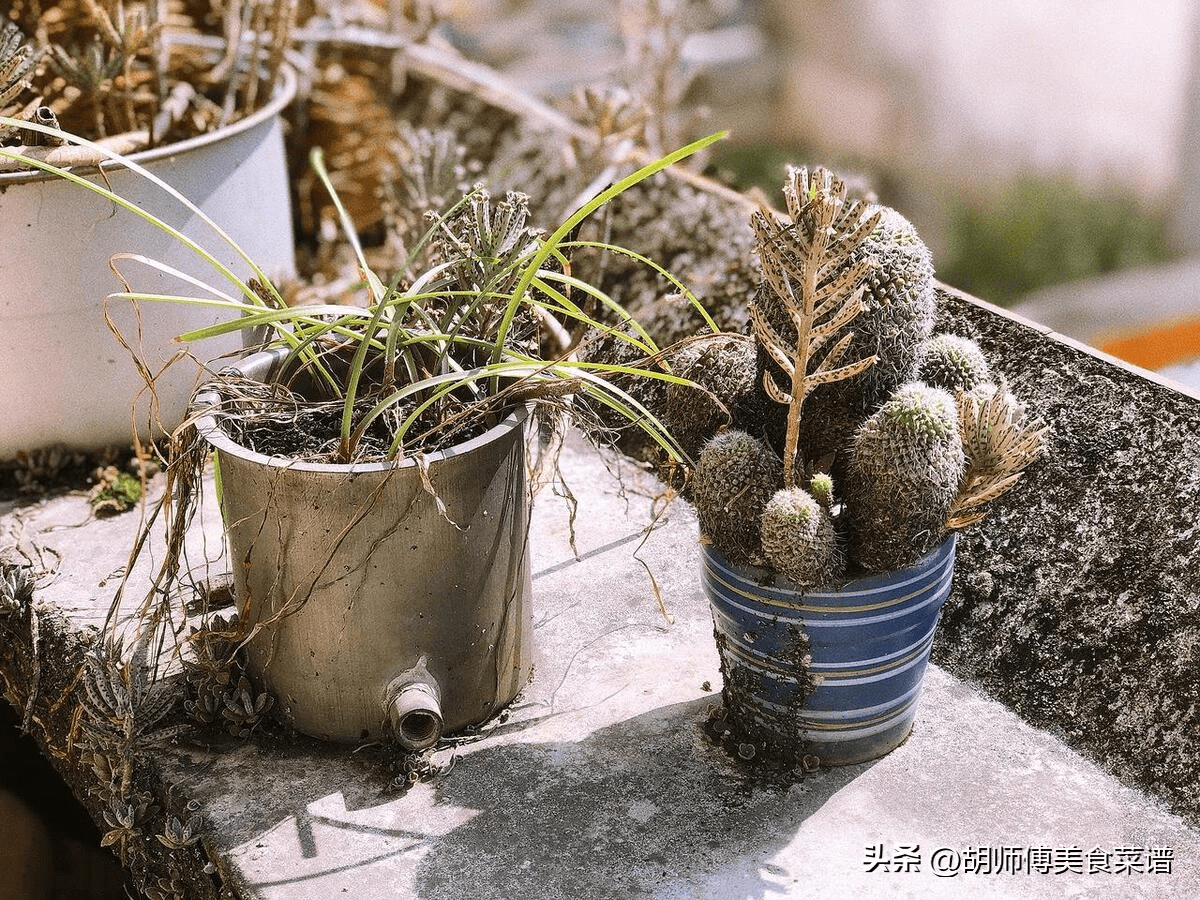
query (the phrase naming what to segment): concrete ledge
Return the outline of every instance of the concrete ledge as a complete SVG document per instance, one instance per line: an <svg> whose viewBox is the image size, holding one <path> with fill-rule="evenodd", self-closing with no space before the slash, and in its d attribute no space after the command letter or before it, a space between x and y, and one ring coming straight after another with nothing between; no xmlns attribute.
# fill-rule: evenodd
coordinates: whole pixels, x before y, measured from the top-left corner
<svg viewBox="0 0 1200 900"><path fill-rule="evenodd" d="M1051 897L1069 894L1114 898L1200 895L1200 832L942 669L931 667L913 737L891 755L873 763L782 779L759 776L704 739L702 725L721 688L709 614L697 580L696 524L690 508L678 502L647 536L656 483L627 462L603 458L576 440L562 460L568 485L580 502L577 554L570 547L567 505L547 489L535 505L533 534L537 677L503 719L437 749L431 762L450 771L408 787L395 756L381 747L335 748L266 725L244 743L215 730L196 729L139 762L136 783L165 808L142 826L149 847L167 815L193 811L204 817L203 841L194 851L154 854L143 877L184 882L194 897L280 898L469 896L478 898L799 896L816 882L828 897ZM136 523L111 520L69 529L83 498L66 496L22 513L25 543L59 559L56 577L36 595L44 659L33 730L96 816L93 772L65 754L71 715L53 711L71 671L51 661L76 658L112 593L100 585L124 557L119 535ZM23 708L30 686L28 622L1 619L0 666L10 701ZM663 619L642 560L654 574L674 623ZM936 859L975 871L940 877L932 870ZM1048 872L1028 871L1030 855L1051 862ZM1005 874L980 874L980 861L1002 868ZM1103 863L1114 871L1086 874ZM224 564L210 553L212 572Z"/></svg>
<svg viewBox="0 0 1200 900"><path fill-rule="evenodd" d="M1053 429L1048 456L981 522L960 539L955 600L947 607L934 659L976 682L1035 725L1055 731L1118 776L1164 798L1193 822L1200 818L1200 687L1195 674L1200 655L1200 568L1195 560L1197 502L1200 498L1200 398L1188 390L960 294L944 293L939 326L976 337L1029 404Z"/></svg>

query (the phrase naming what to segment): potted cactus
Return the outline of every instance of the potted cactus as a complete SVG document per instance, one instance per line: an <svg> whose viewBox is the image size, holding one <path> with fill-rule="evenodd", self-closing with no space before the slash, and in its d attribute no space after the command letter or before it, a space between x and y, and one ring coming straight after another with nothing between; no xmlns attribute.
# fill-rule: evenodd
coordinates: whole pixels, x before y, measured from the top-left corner
<svg viewBox="0 0 1200 900"><path fill-rule="evenodd" d="M703 389L671 386L677 395L662 413L667 425L710 420L714 403L727 412L726 425L704 442L684 491L696 505L701 534L704 588L710 599L724 683L724 708L714 716L715 731L744 757L760 755L795 763L849 764L884 755L908 737L941 606L950 590L956 530L981 520L986 504L1008 490L1043 450L1044 428L1030 418L973 342L955 335L933 335L935 292L930 254L911 224L892 209L847 197L845 183L826 170L790 169L785 187L786 217L762 209L751 216L763 277L748 311L753 335L698 337L688 357L676 354L676 372ZM717 352L722 366L704 357Z"/></svg>

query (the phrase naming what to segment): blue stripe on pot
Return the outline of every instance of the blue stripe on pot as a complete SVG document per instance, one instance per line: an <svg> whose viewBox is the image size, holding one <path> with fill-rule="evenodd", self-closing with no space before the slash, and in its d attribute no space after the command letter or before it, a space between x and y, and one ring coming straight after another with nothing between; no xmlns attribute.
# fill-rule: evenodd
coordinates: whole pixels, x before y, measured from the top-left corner
<svg viewBox="0 0 1200 900"><path fill-rule="evenodd" d="M922 681L941 609L950 591L956 543L952 536L912 566L892 573L854 580L837 591L797 592L786 580L765 569L730 564L711 546L702 547L703 585L710 602L725 681L725 704L736 725L749 737L786 756L816 755L826 765L850 764L881 756L902 743L911 731Z"/></svg>

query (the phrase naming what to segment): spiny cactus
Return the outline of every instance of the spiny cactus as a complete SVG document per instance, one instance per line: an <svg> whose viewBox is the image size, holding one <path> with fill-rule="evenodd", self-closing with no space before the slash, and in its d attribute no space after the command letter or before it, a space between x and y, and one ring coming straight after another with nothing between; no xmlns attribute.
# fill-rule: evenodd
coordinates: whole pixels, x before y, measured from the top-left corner
<svg viewBox="0 0 1200 900"><path fill-rule="evenodd" d="M915 378L921 349L932 333L935 308L932 256L913 225L894 209L871 204L865 207L864 214L880 216L868 239L840 262L842 272L867 259L869 265L861 279L863 311L852 323L853 337L847 349L848 358L876 357L876 363L861 374L816 392L807 406L801 428L804 455L815 460L846 447L859 423L901 385Z"/></svg>
<svg viewBox="0 0 1200 900"><path fill-rule="evenodd" d="M948 514L964 475L965 459L954 399L947 391L912 382L896 392L856 433L846 476L845 495L850 543L854 562L866 570L879 572L899 569L914 562L943 538Z"/></svg>
<svg viewBox="0 0 1200 900"><path fill-rule="evenodd" d="M834 488L831 476L827 473L817 473L812 478L809 485L809 491L822 507L832 514L834 499Z"/></svg>
<svg viewBox="0 0 1200 900"><path fill-rule="evenodd" d="M761 520L761 536L763 553L773 568L790 581L795 588L803 590L832 584L841 572L843 566L833 522L828 508L814 496L800 487L782 489L775 493L765 508Z"/></svg>
<svg viewBox="0 0 1200 900"><path fill-rule="evenodd" d="M706 445L697 462L693 484L693 494L701 531L730 562L743 563L759 559L761 543L760 523L763 511L781 483L782 463L773 451L762 441L741 430L730 430L717 435Z"/></svg>
<svg viewBox="0 0 1200 900"><path fill-rule="evenodd" d="M576 423L597 445L614 447L627 456L652 465L661 463L661 447L641 428L602 404L588 402L586 398L576 398ZM659 367L659 361L648 356L648 350L633 329L628 327L606 331L591 329L576 348L579 360L635 368L652 366ZM609 380L657 417L661 417L666 407L667 383L657 379L640 377L630 374L615 374Z"/></svg>
<svg viewBox="0 0 1200 900"><path fill-rule="evenodd" d="M740 335L708 334L688 340L668 357L672 372L688 380L690 385L671 384L667 386L662 411L653 410L670 430L683 449L694 459L712 434L724 427L746 430L756 427L762 418L764 402L756 380L756 354L754 342Z"/></svg>
<svg viewBox="0 0 1200 900"><path fill-rule="evenodd" d="M939 334L929 340L924 346L917 374L919 380L935 387L939 387L954 393L960 390L969 391L991 380L990 368L982 351L974 341L954 334Z"/></svg>

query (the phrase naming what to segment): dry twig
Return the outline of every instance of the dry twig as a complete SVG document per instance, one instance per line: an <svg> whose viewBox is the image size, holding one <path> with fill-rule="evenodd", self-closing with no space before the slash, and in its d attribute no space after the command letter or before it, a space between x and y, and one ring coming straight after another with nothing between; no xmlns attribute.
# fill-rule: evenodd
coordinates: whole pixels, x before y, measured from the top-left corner
<svg viewBox="0 0 1200 900"><path fill-rule="evenodd" d="M879 221L879 212L867 217L863 201L846 202L846 184L826 170L791 169L785 195L791 223L781 223L769 209L759 210L752 218L764 279L764 292L751 304L750 316L758 342L785 374L788 383L780 386L771 370L763 373L764 388L773 401L789 406L784 451L784 485L794 487L800 420L804 400L816 386L854 377L876 362L876 356L848 362L842 361L854 333L845 329L863 309L863 279L873 261L868 256L848 266L846 262L872 233ZM833 345L817 358L829 342L837 340Z"/></svg>
<svg viewBox="0 0 1200 900"><path fill-rule="evenodd" d="M982 520L986 514L986 505L1012 488L1023 474L1023 470L1042 454L1049 429L1039 421L1027 422L1023 407L1008 390L1002 379L990 396L981 400L976 392L959 392L956 398L960 429L968 465L957 496L947 516L946 528L961 529Z"/></svg>

